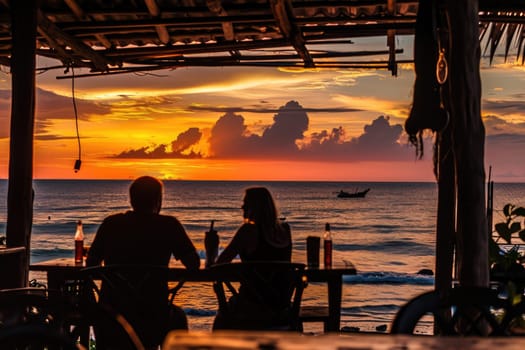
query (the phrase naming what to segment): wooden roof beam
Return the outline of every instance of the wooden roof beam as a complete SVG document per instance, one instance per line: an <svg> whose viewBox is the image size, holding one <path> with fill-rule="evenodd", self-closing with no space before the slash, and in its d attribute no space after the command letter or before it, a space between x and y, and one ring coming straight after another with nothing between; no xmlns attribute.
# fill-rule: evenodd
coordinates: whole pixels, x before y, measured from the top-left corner
<svg viewBox="0 0 525 350"><path fill-rule="evenodd" d="M79 74L75 75L75 78L81 78L111 75L160 70L171 69L176 69L180 67L217 67L216 63L211 62L208 64L190 65L183 63L158 64L153 66L146 66L115 68L110 68L109 72L101 73L95 73ZM388 69L388 62L373 62L367 61L365 62L333 62L327 63L323 62L319 63L319 68L340 69ZM235 67L295 67L299 68L303 65L295 62L240 62L234 61L230 63L222 63L219 65L226 67L234 66ZM68 79L73 79L70 75L66 76L57 76L57 80ZM412 60L404 60L399 63L412 63Z"/></svg>
<svg viewBox="0 0 525 350"><path fill-rule="evenodd" d="M37 27L37 31L46 39L48 45L54 50L55 50L60 58L60 60L65 66L69 66L72 63L77 61L72 54L68 53L65 48L60 45L53 37L49 35L39 27Z"/></svg>
<svg viewBox="0 0 525 350"><path fill-rule="evenodd" d="M149 57L145 56L136 57L128 56L137 62L152 64L183 63L190 65L192 64L232 62L266 61L271 61L275 63L290 61L300 61L300 57L295 53L291 54L275 54L253 55L246 55L238 58L229 56L224 54L210 57L191 57L183 56L175 57L169 56L161 57L157 55L153 55ZM388 50L380 50L378 51L361 51L339 52L330 52L312 53L312 57L315 59L320 58L349 58L384 55L388 54ZM403 53L403 49L398 49L396 53ZM357 61L351 61L353 63L358 63ZM324 62L328 64L333 62Z"/></svg>
<svg viewBox="0 0 525 350"><path fill-rule="evenodd" d="M75 0L63 0L66 4L78 19L85 19L92 20L85 13ZM111 43L104 35L100 34L94 34L95 38L105 47L109 49L110 48L112 47Z"/></svg>
<svg viewBox="0 0 525 350"><path fill-rule="evenodd" d="M387 29L387 45L389 48L389 69L392 73L393 76L397 76L397 71L396 52L395 37L396 33L395 29ZM393 16L397 15L397 7L396 0L388 0L387 5L387 9L388 15Z"/></svg>
<svg viewBox="0 0 525 350"><path fill-rule="evenodd" d="M228 16L228 14L224 8L222 7L221 0L206 0L206 4L209 10L215 15L222 17ZM233 25L231 22L222 22L222 27L224 34L225 40L235 40Z"/></svg>
<svg viewBox="0 0 525 350"><path fill-rule="evenodd" d="M171 40L170 37L169 33L166 27L167 26L159 25L155 25L155 29L160 40L163 44L169 44ZM157 18L161 16L161 12L156 0L144 0L145 3L151 16Z"/></svg>
<svg viewBox="0 0 525 350"><path fill-rule="evenodd" d="M68 46L75 52L82 57L92 62L94 69L101 71L107 71L109 63L107 59L93 50L82 42L77 41L74 37L62 31L39 10L38 11L38 28L39 32L44 33L46 38L54 38L52 42L49 42L50 46L53 44L58 46L52 47L58 51L61 47L56 39L60 40L67 46Z"/></svg>
<svg viewBox="0 0 525 350"><path fill-rule="evenodd" d="M305 67L311 68L316 66L305 45L305 40L300 31L293 21L293 14L289 0L270 0L269 2L274 16L284 37L291 41L290 42L304 62Z"/></svg>

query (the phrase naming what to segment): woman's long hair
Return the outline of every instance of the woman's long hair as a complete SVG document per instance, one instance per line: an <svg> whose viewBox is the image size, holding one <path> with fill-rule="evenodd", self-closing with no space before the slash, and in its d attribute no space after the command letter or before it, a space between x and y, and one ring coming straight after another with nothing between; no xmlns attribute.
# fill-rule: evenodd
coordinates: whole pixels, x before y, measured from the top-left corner
<svg viewBox="0 0 525 350"><path fill-rule="evenodd" d="M283 247L290 244L290 239L288 231L280 222L276 206L270 192L264 187L253 187L247 189L245 192L244 203L246 216L246 219L254 222L267 242L272 245L278 247Z"/></svg>

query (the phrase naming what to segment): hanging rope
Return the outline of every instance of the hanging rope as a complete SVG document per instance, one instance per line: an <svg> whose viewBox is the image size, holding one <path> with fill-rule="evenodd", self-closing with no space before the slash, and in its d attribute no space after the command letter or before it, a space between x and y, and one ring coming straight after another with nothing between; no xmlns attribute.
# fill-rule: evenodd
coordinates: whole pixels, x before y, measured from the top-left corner
<svg viewBox="0 0 525 350"><path fill-rule="evenodd" d="M76 101L75 94L75 75L73 66L71 66L72 74L71 84L72 92L72 101L74 110L75 120L76 130L76 134L78 146L78 157L76 161L75 160L74 169L75 173L79 171L81 166L81 143L79 133L78 117Z"/></svg>

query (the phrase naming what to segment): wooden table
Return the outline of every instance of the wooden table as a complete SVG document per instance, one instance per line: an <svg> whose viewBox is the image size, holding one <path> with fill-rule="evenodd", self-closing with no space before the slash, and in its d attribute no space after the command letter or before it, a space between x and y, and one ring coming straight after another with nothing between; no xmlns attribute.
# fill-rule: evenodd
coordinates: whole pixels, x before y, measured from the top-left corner
<svg viewBox="0 0 525 350"><path fill-rule="evenodd" d="M328 312L329 314L328 331L340 331L340 325L341 303L342 295L343 275L356 275L356 269L352 264L347 262L343 265L335 264L331 269L319 268L306 268L305 273L310 282L319 282L326 283L328 288ZM72 258L60 258L36 263L30 265L30 270L35 271L43 271L47 273L47 284L49 289L59 290L64 285L65 281L78 279L78 272L86 266L83 264L76 264ZM216 276L208 269L201 269L190 273L178 262L171 260L169 277L171 281L194 282L213 282Z"/></svg>
<svg viewBox="0 0 525 350"><path fill-rule="evenodd" d="M290 333L231 331L199 332L172 331L166 337L161 350L184 350L201 349L214 350L233 349L237 350L268 349L291 350L375 350L455 350L459 349L478 350L494 349L503 350L521 350L525 344L525 338L517 337L459 337L425 336L359 333L341 334L323 334L313 336L295 333Z"/></svg>
<svg viewBox="0 0 525 350"><path fill-rule="evenodd" d="M12 247L0 246L0 256L3 255L17 254L21 253L25 251L25 247Z"/></svg>

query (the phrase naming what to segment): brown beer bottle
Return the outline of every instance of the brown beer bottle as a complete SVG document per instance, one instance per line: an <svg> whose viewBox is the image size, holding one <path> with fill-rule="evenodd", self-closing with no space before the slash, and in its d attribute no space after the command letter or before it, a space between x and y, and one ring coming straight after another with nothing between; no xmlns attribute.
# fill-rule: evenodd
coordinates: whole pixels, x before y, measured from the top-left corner
<svg viewBox="0 0 525 350"><path fill-rule="evenodd" d="M75 246L75 263L82 263L83 261L84 239L83 229L81 220L77 221L77 226L74 238Z"/></svg>
<svg viewBox="0 0 525 350"><path fill-rule="evenodd" d="M332 239L330 225L331 224L327 223L325 225L325 231L323 236L324 246L324 263L325 269L331 268L332 266Z"/></svg>

